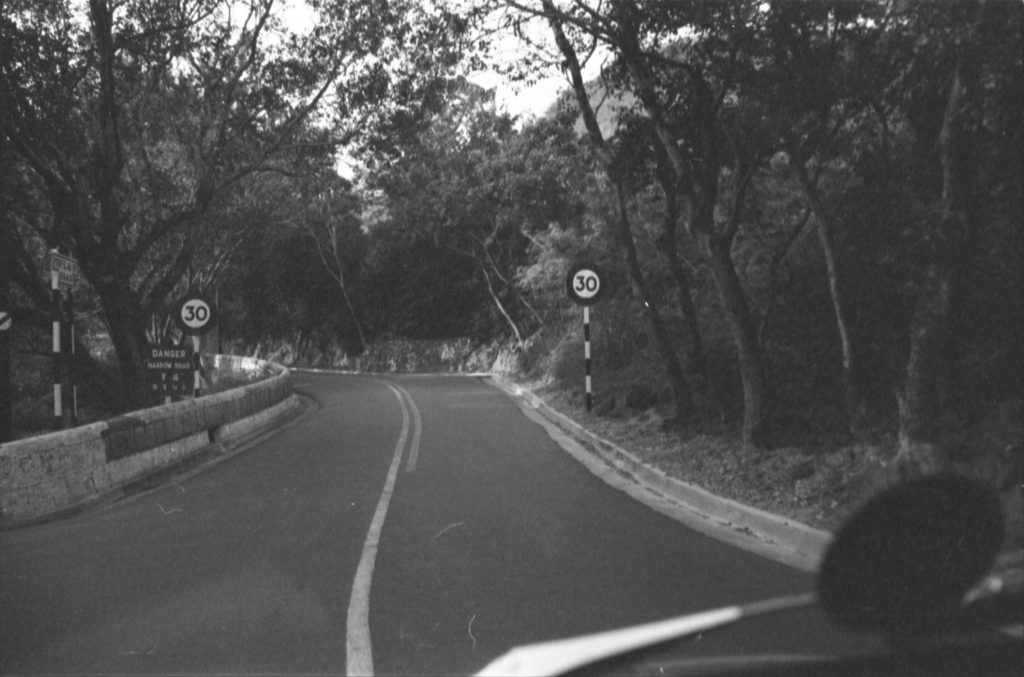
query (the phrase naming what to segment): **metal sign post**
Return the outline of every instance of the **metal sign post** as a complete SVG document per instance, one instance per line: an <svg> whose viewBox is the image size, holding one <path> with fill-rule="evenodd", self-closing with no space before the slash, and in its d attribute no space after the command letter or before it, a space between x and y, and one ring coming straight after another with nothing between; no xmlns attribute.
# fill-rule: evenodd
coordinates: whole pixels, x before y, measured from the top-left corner
<svg viewBox="0 0 1024 677"><path fill-rule="evenodd" d="M52 331L53 373L54 414L55 428L61 430L64 426L63 395L63 382L66 371L70 375L74 369L65 368L65 360L62 351L62 318L66 311L69 328L73 325L73 309L71 293L78 281L78 262L73 258L61 254L54 248L49 254L52 309L53 327ZM65 307L62 291L68 291L67 309ZM73 420L77 420L77 402L74 402Z"/></svg>
<svg viewBox="0 0 1024 677"><path fill-rule="evenodd" d="M198 398L201 393L202 380L201 367L201 335L192 336L193 350L193 380L194 384L193 393L193 397Z"/></svg>
<svg viewBox="0 0 1024 677"><path fill-rule="evenodd" d="M0 444L13 439L13 395L11 357L11 340L12 318L7 310L0 310Z"/></svg>
<svg viewBox="0 0 1024 677"><path fill-rule="evenodd" d="M52 369L54 420L54 427L59 430L63 428L63 408L61 346L61 315L62 297L59 289L58 274L57 269L51 268L52 337L53 371Z"/></svg>
<svg viewBox="0 0 1024 677"><path fill-rule="evenodd" d="M586 411L591 412L593 401L590 332L590 306L597 302L603 294L602 273L597 266L587 263L581 263L572 267L567 276L567 290L570 298L575 304L583 306L585 375L585 401Z"/></svg>
<svg viewBox="0 0 1024 677"><path fill-rule="evenodd" d="M12 305L10 297L10 281L14 259L13 252L15 248L11 231L14 229L5 222L0 222L0 444L13 440L13 370L11 357L12 329L13 323L11 313ZM2 155L6 137L0 134L0 155Z"/></svg>
<svg viewBox="0 0 1024 677"><path fill-rule="evenodd" d="M586 411L590 412L592 408L593 397L592 390L591 346L590 343L590 306L583 306L584 336L585 372L585 401Z"/></svg>
<svg viewBox="0 0 1024 677"><path fill-rule="evenodd" d="M74 299L73 291L68 290L65 305L67 329L67 344L68 348L65 354L65 373L68 379L71 392L71 425L75 428L78 424L78 371L76 363L76 333L74 321Z"/></svg>

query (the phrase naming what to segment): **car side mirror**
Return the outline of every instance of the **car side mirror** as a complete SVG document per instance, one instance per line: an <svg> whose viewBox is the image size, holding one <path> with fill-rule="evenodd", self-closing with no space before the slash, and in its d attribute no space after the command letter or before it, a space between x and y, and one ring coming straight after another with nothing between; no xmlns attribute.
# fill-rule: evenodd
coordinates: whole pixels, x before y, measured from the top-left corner
<svg viewBox="0 0 1024 677"><path fill-rule="evenodd" d="M913 480L887 491L869 502L846 521L826 553L818 574L818 598L824 610L838 624L857 630L883 632L891 637L920 635L942 625L959 609L968 590L988 571L1001 547L1003 536L1003 510L994 492L976 482L954 475L937 475Z"/></svg>

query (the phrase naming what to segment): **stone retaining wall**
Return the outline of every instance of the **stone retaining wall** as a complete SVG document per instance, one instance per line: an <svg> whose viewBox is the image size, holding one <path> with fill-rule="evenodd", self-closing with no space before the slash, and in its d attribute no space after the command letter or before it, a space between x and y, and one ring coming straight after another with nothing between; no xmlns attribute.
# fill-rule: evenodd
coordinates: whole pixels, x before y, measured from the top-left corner
<svg viewBox="0 0 1024 677"><path fill-rule="evenodd" d="M299 405L286 368L254 358L217 355L212 362L218 374L249 377L269 373L269 378L219 393L142 410L104 421L0 445L0 528L29 522L97 500L139 479L180 462L212 445L237 443L271 425Z"/></svg>

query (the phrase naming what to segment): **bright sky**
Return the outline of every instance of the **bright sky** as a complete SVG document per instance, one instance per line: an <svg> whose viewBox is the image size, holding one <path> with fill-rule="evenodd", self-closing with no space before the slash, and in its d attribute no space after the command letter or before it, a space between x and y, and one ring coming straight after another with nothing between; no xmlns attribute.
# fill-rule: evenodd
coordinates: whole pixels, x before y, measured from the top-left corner
<svg viewBox="0 0 1024 677"><path fill-rule="evenodd" d="M301 34L308 32L312 28L318 17L316 11L311 8L302 0L285 0L281 10L281 15L284 22L292 31Z"/></svg>
<svg viewBox="0 0 1024 677"><path fill-rule="evenodd" d="M496 90L496 103L498 107L507 110L509 114L524 117L531 115L539 116L545 113L555 101L560 91L566 88L567 84L563 77L551 77L542 79L535 84L518 91L503 81L500 76L492 71L481 71L470 76L472 81L482 87Z"/></svg>
<svg viewBox="0 0 1024 677"><path fill-rule="evenodd" d="M496 101L499 107L504 107L510 114L523 116L544 115L558 98L559 93L570 88L569 80L556 68L550 66L548 75L539 78L535 84L528 86L517 85L504 81L499 74L492 72L481 72L473 75L473 80L482 86L496 89ZM498 23L494 26L492 59L505 66L513 66L528 57L536 63L552 63L562 61L547 21L535 17L520 24L520 29L525 40L506 28L498 38ZM600 48L582 65L584 78L589 81L598 77L606 52ZM497 23L504 12L500 10L493 17Z"/></svg>
<svg viewBox="0 0 1024 677"><path fill-rule="evenodd" d="M546 113L556 100L559 92L567 88L568 84L563 76L557 75L541 78L533 85L516 87L507 82L495 71L479 71L470 76L471 80L482 87L495 90L495 99L497 106L512 115L521 117L525 120ZM280 10L280 16L289 29L297 33L303 33L309 30L317 20L317 13L302 0L284 0ZM497 53L512 62L520 57L527 47L512 35L499 41ZM351 158L339 158L338 172L351 179ZM542 34L534 37L535 42L544 42L547 36Z"/></svg>
<svg viewBox="0 0 1024 677"><path fill-rule="evenodd" d="M505 83L497 73L486 71L482 71L474 74L471 78L475 83L486 88L496 90L496 104L516 116L543 115L555 101L559 90L567 87L564 78L554 76L541 79L535 84L519 91ZM307 5L304 0L285 0L281 9L281 17L289 28L299 34L308 31L317 20L317 13ZM511 54L518 52L520 48L515 39L510 36L508 41L499 46L499 51Z"/></svg>

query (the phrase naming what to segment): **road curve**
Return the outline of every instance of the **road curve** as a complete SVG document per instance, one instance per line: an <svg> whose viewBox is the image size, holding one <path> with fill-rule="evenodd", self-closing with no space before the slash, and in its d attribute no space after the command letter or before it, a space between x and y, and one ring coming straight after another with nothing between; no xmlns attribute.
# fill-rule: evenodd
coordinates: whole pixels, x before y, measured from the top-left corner
<svg viewBox="0 0 1024 677"><path fill-rule="evenodd" d="M237 455L153 491L73 519L0 534L0 674L467 674L517 644L612 628L718 606L811 590L812 577L693 532L605 485L579 465L503 393L477 378L436 376L362 376L296 373L294 382L308 404L302 419ZM717 645L712 637L687 652L828 647L834 638L812 613L784 627L767 623L748 636ZM353 655L353 627L361 616L366 627Z"/></svg>

